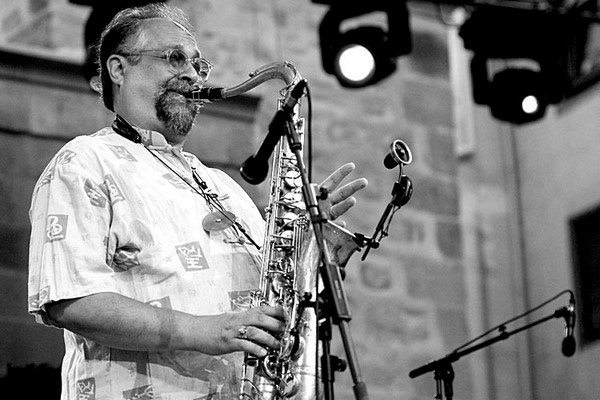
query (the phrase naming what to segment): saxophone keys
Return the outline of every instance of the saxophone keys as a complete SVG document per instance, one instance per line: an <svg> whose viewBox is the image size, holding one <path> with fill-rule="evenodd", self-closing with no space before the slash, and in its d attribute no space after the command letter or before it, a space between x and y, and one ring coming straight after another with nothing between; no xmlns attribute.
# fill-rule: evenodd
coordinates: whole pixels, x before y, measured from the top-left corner
<svg viewBox="0 0 600 400"><path fill-rule="evenodd" d="M284 225L288 225L294 221L298 218L298 215L292 212L285 212L280 218L283 224Z"/></svg>
<svg viewBox="0 0 600 400"><path fill-rule="evenodd" d="M261 369L265 376L270 379L273 380L277 378L277 373L279 369L279 362L277 354L271 353L264 357L260 363Z"/></svg>
<svg viewBox="0 0 600 400"><path fill-rule="evenodd" d="M296 329L291 329L288 334L284 335L281 339L281 345L280 354L282 358L297 361L300 356L304 351L305 346L304 341L301 337Z"/></svg>
<svg viewBox="0 0 600 400"><path fill-rule="evenodd" d="M294 239L292 230L285 230L277 235L272 235L273 244L276 248L280 250L285 249L294 249L293 243L293 239Z"/></svg>
<svg viewBox="0 0 600 400"><path fill-rule="evenodd" d="M286 290L290 289L292 286L290 277L286 275L288 274L277 273L272 279L271 286L273 292L280 296Z"/></svg>
<svg viewBox="0 0 600 400"><path fill-rule="evenodd" d="M283 179L286 184L287 185L291 188L298 188L302 186L302 181L300 171L296 170L289 170L284 174Z"/></svg>
<svg viewBox="0 0 600 400"><path fill-rule="evenodd" d="M278 390L280 394L283 398L288 398L294 396L298 392L299 386L298 381L294 374L287 372L279 382L278 385Z"/></svg>
<svg viewBox="0 0 600 400"><path fill-rule="evenodd" d="M299 210L301 211L306 210L306 206L303 200L302 194L295 192L288 192L281 197L279 204L280 204L289 209Z"/></svg>

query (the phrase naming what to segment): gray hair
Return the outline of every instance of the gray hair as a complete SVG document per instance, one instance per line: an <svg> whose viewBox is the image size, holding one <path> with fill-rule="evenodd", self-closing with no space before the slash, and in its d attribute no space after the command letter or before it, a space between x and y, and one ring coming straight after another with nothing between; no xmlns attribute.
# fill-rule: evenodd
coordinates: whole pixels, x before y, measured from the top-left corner
<svg viewBox="0 0 600 400"><path fill-rule="evenodd" d="M126 54L135 51L135 46L139 44L139 40L143 33L143 24L145 20L159 18L171 21L193 36L193 28L184 12L179 8L166 5L162 3L153 3L140 7L127 8L117 13L101 34L100 40L96 48L96 61L100 77L101 89L101 96L105 105L109 110L114 112L112 82L106 64L109 57L114 54ZM129 60L136 63L136 60Z"/></svg>

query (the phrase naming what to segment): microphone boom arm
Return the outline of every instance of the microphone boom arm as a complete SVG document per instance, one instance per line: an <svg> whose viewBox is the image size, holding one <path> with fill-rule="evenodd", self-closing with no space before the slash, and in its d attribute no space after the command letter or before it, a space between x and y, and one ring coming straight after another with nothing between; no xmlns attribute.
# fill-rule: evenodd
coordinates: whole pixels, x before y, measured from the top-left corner
<svg viewBox="0 0 600 400"><path fill-rule="evenodd" d="M451 382L448 381L448 376L453 379L453 374L447 373L452 369L451 364L457 361L464 356L501 341L507 339L513 335L543 323L554 318L562 318L569 312L568 307L563 307L554 311L554 313L511 331L507 331L503 324L500 328L500 333L496 336L478 344L465 348L461 350L452 352L440 359L431 361L428 363L409 372L409 377L413 379L429 372L434 372L437 383L438 391L435 399L442 399L442 393L439 392L440 386L440 380L444 380L444 385L446 389L447 399L451 400Z"/></svg>

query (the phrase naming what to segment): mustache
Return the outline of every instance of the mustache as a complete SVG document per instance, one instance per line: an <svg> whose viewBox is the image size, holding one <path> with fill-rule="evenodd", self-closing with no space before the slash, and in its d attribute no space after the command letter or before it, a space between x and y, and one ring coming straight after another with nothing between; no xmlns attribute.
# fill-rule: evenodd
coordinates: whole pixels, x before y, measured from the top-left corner
<svg viewBox="0 0 600 400"><path fill-rule="evenodd" d="M190 93L197 88L195 85L185 80L178 79L174 79L166 82L162 87L162 92L164 93L168 91L173 91L185 95Z"/></svg>

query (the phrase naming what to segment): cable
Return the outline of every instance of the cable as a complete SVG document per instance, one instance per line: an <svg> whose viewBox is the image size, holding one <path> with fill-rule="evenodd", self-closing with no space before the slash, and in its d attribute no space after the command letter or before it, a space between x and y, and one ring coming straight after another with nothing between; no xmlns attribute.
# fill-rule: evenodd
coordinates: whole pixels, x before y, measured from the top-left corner
<svg viewBox="0 0 600 400"><path fill-rule="evenodd" d="M306 120L306 131L305 129L306 144L307 156L306 154L307 162L307 171L309 182L312 182L312 108L312 99L310 89L307 81L305 89L306 90L307 106L308 110Z"/></svg>

